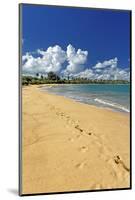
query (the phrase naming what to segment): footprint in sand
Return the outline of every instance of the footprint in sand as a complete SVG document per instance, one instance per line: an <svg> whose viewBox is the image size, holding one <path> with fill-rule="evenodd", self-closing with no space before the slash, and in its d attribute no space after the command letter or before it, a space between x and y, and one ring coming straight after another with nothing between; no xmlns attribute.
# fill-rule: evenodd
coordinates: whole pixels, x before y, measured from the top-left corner
<svg viewBox="0 0 135 200"><path fill-rule="evenodd" d="M87 135L91 136L93 134L90 132L88 132Z"/></svg>
<svg viewBox="0 0 135 200"><path fill-rule="evenodd" d="M82 135L77 135L76 137L78 140L81 136Z"/></svg>
<svg viewBox="0 0 135 200"><path fill-rule="evenodd" d="M75 128L81 132L83 132L83 129L80 128L79 125L76 125Z"/></svg>
<svg viewBox="0 0 135 200"><path fill-rule="evenodd" d="M72 138L67 139L71 142L73 142L75 140Z"/></svg>
<svg viewBox="0 0 135 200"><path fill-rule="evenodd" d="M72 125L73 127L75 123L75 122L72 118L68 117L66 117L67 123Z"/></svg>
<svg viewBox="0 0 135 200"><path fill-rule="evenodd" d="M66 114L66 118L69 119L71 117L67 115Z"/></svg>
<svg viewBox="0 0 135 200"><path fill-rule="evenodd" d="M79 148L80 151L84 153L88 151L88 147L84 146L81 146L83 147Z"/></svg>
<svg viewBox="0 0 135 200"><path fill-rule="evenodd" d="M88 132L79 127L78 123L75 127L75 130L76 128L79 132L80 130L80 133L83 133L89 136L93 135L92 134L92 132L88 131Z"/></svg>
<svg viewBox="0 0 135 200"><path fill-rule="evenodd" d="M79 162L76 166L76 168L81 169L83 169L85 167L86 163L84 162L80 163Z"/></svg>
<svg viewBox="0 0 135 200"><path fill-rule="evenodd" d="M61 116L63 117L64 115L65 114L61 112L60 115Z"/></svg>
<svg viewBox="0 0 135 200"><path fill-rule="evenodd" d="M130 171L130 170L121 159L119 155L115 155L117 156L114 156L114 161L118 166L120 164L123 168L124 169L128 172Z"/></svg>

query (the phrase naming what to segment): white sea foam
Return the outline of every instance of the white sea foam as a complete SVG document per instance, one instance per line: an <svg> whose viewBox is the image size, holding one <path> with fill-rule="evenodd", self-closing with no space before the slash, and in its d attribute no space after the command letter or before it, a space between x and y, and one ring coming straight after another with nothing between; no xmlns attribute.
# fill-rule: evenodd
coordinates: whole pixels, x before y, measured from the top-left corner
<svg viewBox="0 0 135 200"><path fill-rule="evenodd" d="M126 112L130 112L130 110L121 105L111 102L106 101L102 99L96 98L94 100L99 103L113 107L124 111Z"/></svg>

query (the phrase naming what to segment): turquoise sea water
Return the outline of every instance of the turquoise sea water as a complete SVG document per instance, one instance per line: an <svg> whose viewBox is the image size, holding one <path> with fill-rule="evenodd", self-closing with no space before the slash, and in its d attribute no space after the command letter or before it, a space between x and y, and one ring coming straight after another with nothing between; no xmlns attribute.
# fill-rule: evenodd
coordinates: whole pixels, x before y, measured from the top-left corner
<svg viewBox="0 0 135 200"><path fill-rule="evenodd" d="M91 84L93 85L87 84L78 84L76 85L61 85L52 87L46 89L51 93L52 93L70 98L71 98L77 101L88 104L95 105L99 107L105 107L109 109L112 109L116 111L126 112L130 112L130 85L124 84L116 85L112 84Z"/></svg>

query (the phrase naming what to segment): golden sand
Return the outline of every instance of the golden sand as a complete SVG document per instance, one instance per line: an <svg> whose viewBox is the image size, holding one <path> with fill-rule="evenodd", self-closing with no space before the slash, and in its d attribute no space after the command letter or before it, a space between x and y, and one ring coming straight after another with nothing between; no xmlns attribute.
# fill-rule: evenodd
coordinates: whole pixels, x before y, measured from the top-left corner
<svg viewBox="0 0 135 200"><path fill-rule="evenodd" d="M126 188L130 187L130 134L129 115L111 111L80 103L74 101L60 96L49 94L40 90L37 86L28 86L23 88L23 92L22 97L23 101L22 110L23 111L22 122L22 194L55 192L89 190L120 188Z"/></svg>

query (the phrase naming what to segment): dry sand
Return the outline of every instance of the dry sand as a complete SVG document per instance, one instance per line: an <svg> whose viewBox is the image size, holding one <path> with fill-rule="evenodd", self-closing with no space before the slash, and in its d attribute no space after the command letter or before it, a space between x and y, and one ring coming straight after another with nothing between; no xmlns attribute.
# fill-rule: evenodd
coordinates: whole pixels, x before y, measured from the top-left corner
<svg viewBox="0 0 135 200"><path fill-rule="evenodd" d="M111 111L80 103L74 101L63 97L50 94L43 92L36 86L28 86L23 88L22 101L23 118L22 125L22 194L55 192L89 190L120 188L130 188L130 134L129 115Z"/></svg>

